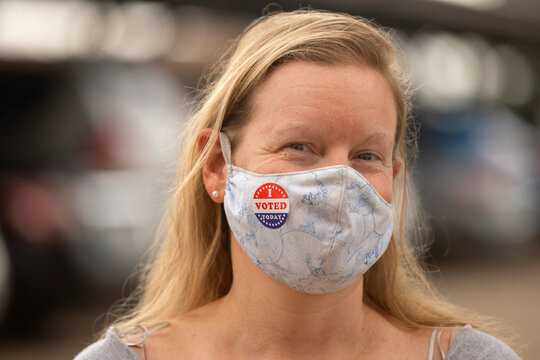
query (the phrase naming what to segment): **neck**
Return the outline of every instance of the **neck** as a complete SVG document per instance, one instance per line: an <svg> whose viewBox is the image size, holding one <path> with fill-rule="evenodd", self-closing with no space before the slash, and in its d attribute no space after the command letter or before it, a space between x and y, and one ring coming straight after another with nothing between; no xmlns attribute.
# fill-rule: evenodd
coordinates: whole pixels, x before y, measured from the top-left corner
<svg viewBox="0 0 540 360"><path fill-rule="evenodd" d="M299 353L304 356L312 352L319 354L331 353L333 348L354 351L359 351L370 341L369 321L371 312L369 308L362 303L363 288L361 279L345 289L330 294L312 295L296 291L274 280L255 267L239 246L232 241L234 282L228 295L223 298L219 306L231 326L231 338L238 349L249 349L257 354L268 353L288 354L292 357Z"/></svg>

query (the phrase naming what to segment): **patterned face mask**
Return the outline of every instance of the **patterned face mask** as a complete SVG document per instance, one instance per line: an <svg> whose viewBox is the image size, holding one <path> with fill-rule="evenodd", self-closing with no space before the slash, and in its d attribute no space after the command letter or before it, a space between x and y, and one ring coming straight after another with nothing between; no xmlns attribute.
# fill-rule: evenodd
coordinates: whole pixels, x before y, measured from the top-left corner
<svg viewBox="0 0 540 360"><path fill-rule="evenodd" d="M298 172L274 174L257 174L232 165L230 159L230 145L227 135L220 133L220 140L228 171L224 207L229 226L242 248L257 267L276 280L296 290L312 294L322 294L341 290L354 282L372 266L386 250L392 234L392 208L376 191L362 175L348 166L340 165Z"/></svg>

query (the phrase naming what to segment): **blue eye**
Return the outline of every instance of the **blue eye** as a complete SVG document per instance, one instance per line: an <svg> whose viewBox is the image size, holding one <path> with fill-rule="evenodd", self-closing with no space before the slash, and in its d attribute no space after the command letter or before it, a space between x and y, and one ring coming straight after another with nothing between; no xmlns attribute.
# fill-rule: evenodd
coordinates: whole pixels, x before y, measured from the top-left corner
<svg viewBox="0 0 540 360"><path fill-rule="evenodd" d="M374 154L368 153L365 153L358 155L358 157L361 160L372 161L377 160L377 156Z"/></svg>
<svg viewBox="0 0 540 360"><path fill-rule="evenodd" d="M290 145L289 146L289 147L295 150L300 151L304 151L306 150L306 146L302 144L292 144Z"/></svg>

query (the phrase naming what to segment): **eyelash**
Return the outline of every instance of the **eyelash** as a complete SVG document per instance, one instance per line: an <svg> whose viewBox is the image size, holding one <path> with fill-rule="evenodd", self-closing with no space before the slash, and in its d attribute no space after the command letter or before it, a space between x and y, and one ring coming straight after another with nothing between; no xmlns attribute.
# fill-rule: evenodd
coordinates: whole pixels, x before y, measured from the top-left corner
<svg viewBox="0 0 540 360"><path fill-rule="evenodd" d="M306 145L299 143L294 143L289 145L288 146L288 147L294 150L301 151L305 150L307 147ZM296 148L297 147L302 147L305 148L301 150Z"/></svg>
<svg viewBox="0 0 540 360"><path fill-rule="evenodd" d="M377 155L372 153L362 153L354 157L361 160L368 161L374 161L379 159L381 158ZM309 148L305 145L301 143L294 143L289 145L288 146L288 147L296 151L302 152L308 149ZM362 158L369 155L370 159ZM299 147L303 147L300 150Z"/></svg>
<svg viewBox="0 0 540 360"><path fill-rule="evenodd" d="M375 154L371 153L364 153L360 154L356 157L359 158L360 160L371 161L378 160L379 158L380 157ZM368 156L372 157L371 159L367 159L361 158L364 156Z"/></svg>

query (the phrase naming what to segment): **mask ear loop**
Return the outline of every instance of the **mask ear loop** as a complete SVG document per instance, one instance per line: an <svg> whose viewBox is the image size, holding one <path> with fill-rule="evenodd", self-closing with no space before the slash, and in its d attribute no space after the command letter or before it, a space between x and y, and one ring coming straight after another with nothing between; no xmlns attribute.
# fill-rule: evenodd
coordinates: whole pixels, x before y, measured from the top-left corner
<svg viewBox="0 0 540 360"><path fill-rule="evenodd" d="M223 156L225 161L227 165L231 165L231 148L230 141L227 134L223 132L220 132L219 134L221 147Z"/></svg>

